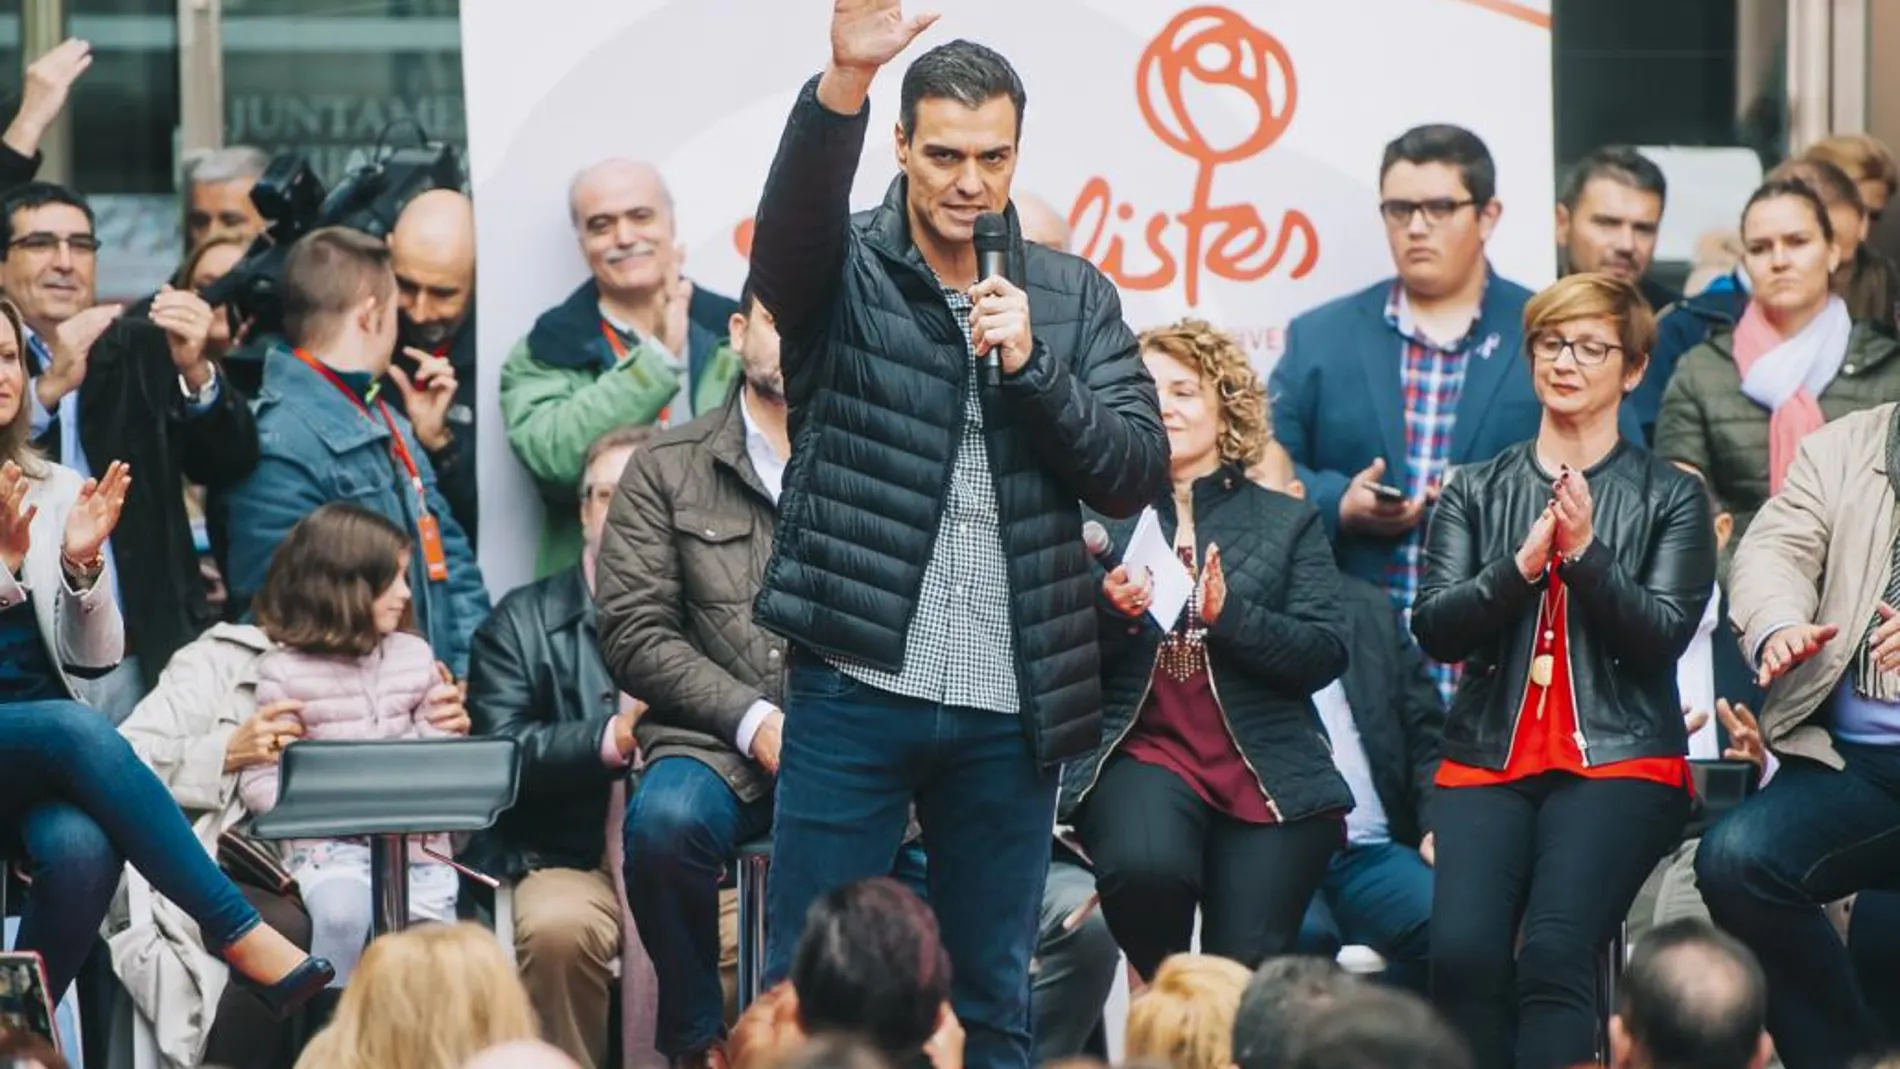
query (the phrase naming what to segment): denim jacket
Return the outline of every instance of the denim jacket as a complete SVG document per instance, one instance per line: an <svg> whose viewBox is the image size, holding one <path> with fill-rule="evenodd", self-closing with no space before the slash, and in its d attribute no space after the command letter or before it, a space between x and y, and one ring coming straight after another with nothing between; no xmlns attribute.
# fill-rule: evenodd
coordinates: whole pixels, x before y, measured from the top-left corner
<svg viewBox="0 0 1900 1069"><path fill-rule="evenodd" d="M413 545L409 576L417 625L437 655L459 678L466 675L470 637L489 612L490 604L474 553L437 486L434 472L406 417L391 408L391 416L419 470L430 510L439 525L448 566L446 581L430 581L417 529L418 499L390 446L390 432L381 419L369 419L353 401L285 347L275 347L266 357L262 386L255 404L261 458L252 474L223 499L228 541L226 579L232 604L245 610L263 582L274 550L298 521L325 503L347 501L379 513L410 534Z"/></svg>

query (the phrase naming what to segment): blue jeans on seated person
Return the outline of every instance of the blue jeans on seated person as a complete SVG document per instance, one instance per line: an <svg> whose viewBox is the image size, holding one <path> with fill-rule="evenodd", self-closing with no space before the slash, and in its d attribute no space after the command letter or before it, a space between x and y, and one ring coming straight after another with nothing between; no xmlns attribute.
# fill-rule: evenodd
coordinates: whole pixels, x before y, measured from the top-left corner
<svg viewBox="0 0 1900 1069"><path fill-rule="evenodd" d="M1779 1054L1787 1069L1839 1069L1878 1047L1881 1032L1864 996L1849 954L1821 906L1866 889L1900 889L1900 747L1837 743L1847 768L1840 772L1801 758L1786 759L1769 785L1723 817L1704 836L1697 855L1696 879L1715 923L1744 941L1759 959L1769 982L1768 1024Z"/></svg>
<svg viewBox="0 0 1900 1069"><path fill-rule="evenodd" d="M889 872L915 801L927 852L930 901L953 966L953 1006L966 1032L965 1064L971 1069L1027 1069L1030 1057L1029 968L1036 942L1056 801L1057 778L1034 761L1020 717L914 699L879 690L801 651L789 671L768 910L768 984L786 976L810 905L833 887Z"/></svg>
<svg viewBox="0 0 1900 1069"><path fill-rule="evenodd" d="M640 772L628 801L623 833L625 881L630 910L654 968L658 986L655 1047L670 1060L705 1049L724 1035L724 999L719 970L720 950L718 883L739 845L766 833L772 824L772 798L768 795L744 804L713 768L691 757L679 756L657 759Z"/></svg>
<svg viewBox="0 0 1900 1069"><path fill-rule="evenodd" d="M1370 947L1387 961L1382 981L1426 995L1429 978L1429 932L1433 898L1433 871L1413 847L1389 841L1349 846L1334 856L1320 887L1307 909L1296 946L1299 952L1333 958L1345 944Z"/></svg>
<svg viewBox="0 0 1900 1069"><path fill-rule="evenodd" d="M56 1000L78 971L103 919L119 874L119 856L127 860L160 892L198 922L207 946L214 951L239 939L260 922L259 914L222 872L197 838L168 791L101 713L75 701L56 700L0 704L0 830L23 845L34 873L48 872L55 890L36 885L23 916L18 949L37 950L45 959L51 993ZM74 888L70 896L56 888Z"/></svg>
<svg viewBox="0 0 1900 1069"><path fill-rule="evenodd" d="M659 988L655 1048L670 1060L703 1050L724 1035L724 1000L719 969L718 880L739 846L770 831L773 799L769 796L745 804L708 765L689 757L665 757L644 768L628 801L623 833L625 878L630 908L655 971ZM921 848L913 845L900 851L892 875L922 895L925 887L926 865Z"/></svg>

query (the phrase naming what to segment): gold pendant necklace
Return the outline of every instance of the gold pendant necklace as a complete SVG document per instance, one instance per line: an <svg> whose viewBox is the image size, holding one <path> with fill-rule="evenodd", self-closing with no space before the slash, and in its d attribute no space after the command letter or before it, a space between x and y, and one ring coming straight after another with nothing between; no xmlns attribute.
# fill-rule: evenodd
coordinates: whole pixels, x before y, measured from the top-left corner
<svg viewBox="0 0 1900 1069"><path fill-rule="evenodd" d="M1530 665L1529 676L1531 682L1539 688L1548 688L1553 681L1555 660L1554 655L1555 627L1567 593L1567 586L1560 586L1555 596L1540 601L1537 625L1537 643L1545 652L1536 653Z"/></svg>

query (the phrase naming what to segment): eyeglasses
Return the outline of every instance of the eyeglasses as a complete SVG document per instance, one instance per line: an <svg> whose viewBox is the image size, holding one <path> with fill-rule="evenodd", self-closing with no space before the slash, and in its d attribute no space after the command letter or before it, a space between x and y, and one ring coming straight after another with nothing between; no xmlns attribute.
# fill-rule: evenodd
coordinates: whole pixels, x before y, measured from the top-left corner
<svg viewBox="0 0 1900 1069"><path fill-rule="evenodd" d="M1380 203L1379 210L1387 224L1396 227L1408 226L1415 215L1422 213L1428 224L1434 226L1444 223L1458 210L1476 205L1476 200L1470 199L1437 198L1423 201L1388 199Z"/></svg>
<svg viewBox="0 0 1900 1069"><path fill-rule="evenodd" d="M69 248L74 256L93 256L102 244L94 234L60 234L36 231L15 238L9 244L9 248L15 248L32 253L54 253L63 245Z"/></svg>
<svg viewBox="0 0 1900 1069"><path fill-rule="evenodd" d="M1602 365L1613 351L1619 353L1626 350L1621 346L1590 339L1573 340L1554 334L1541 334L1531 341L1530 350L1537 360L1545 362L1555 362L1566 349L1570 351L1574 361L1581 367L1594 367Z"/></svg>

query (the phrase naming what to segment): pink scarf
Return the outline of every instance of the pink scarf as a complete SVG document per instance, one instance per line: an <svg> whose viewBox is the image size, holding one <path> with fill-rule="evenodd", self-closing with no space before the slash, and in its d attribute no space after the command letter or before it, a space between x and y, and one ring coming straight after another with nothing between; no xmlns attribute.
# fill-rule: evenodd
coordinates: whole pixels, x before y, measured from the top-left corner
<svg viewBox="0 0 1900 1069"><path fill-rule="evenodd" d="M1733 355L1743 380L1742 393L1770 411L1769 492L1778 493L1802 438L1827 422L1817 400L1838 372L1844 360L1852 324L1843 301L1835 296L1813 320L1793 335L1784 338L1767 319L1758 302L1750 302L1733 335Z"/></svg>

